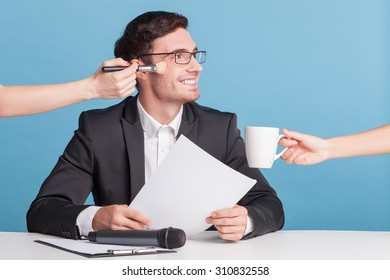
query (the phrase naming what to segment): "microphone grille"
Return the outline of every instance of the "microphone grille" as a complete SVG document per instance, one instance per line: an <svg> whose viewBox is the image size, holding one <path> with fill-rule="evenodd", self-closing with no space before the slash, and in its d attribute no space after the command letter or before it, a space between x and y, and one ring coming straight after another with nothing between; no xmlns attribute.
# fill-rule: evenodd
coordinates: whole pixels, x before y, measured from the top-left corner
<svg viewBox="0 0 390 280"><path fill-rule="evenodd" d="M161 247L170 249L179 248L185 245L186 241L186 236L185 232L181 229L169 227L170 228L165 228L160 230L158 234L158 242L160 246Z"/></svg>

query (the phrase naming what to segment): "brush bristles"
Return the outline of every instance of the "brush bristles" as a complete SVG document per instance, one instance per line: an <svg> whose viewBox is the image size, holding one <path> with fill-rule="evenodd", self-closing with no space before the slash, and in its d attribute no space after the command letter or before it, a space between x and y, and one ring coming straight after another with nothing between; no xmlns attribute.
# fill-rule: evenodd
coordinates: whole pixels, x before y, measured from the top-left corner
<svg viewBox="0 0 390 280"><path fill-rule="evenodd" d="M156 68L156 73L160 74L164 74L166 70L166 62L163 61L155 64Z"/></svg>

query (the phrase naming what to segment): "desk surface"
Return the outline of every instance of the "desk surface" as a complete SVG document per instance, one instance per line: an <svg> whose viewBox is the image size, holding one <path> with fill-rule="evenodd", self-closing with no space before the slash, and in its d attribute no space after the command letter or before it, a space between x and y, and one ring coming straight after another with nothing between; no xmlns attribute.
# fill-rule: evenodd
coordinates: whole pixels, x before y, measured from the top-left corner
<svg viewBox="0 0 390 280"><path fill-rule="evenodd" d="M237 242L227 242L219 238L215 232L204 232L197 238L193 240L188 240L185 246L178 249L178 253L168 254L117 257L108 259L128 259L135 258L139 260L230 260L238 259L286 260L341 260L345 259L352 260L364 259L378 260L383 259L390 260L390 232L344 231L281 231L246 240ZM0 259L5 260L28 260L32 259L41 260L66 260L89 259L81 256L34 242L34 240L49 237L45 235L33 233L10 232L0 232L0 244L1 248Z"/></svg>

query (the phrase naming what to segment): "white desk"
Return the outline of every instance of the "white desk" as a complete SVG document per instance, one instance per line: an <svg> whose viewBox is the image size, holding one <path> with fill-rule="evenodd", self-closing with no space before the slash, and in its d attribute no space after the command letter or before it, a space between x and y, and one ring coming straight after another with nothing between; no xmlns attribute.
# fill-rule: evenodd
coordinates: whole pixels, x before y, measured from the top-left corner
<svg viewBox="0 0 390 280"><path fill-rule="evenodd" d="M390 260L390 232L342 231L280 231L248 240L236 242L227 242L219 238L215 232L204 232L195 240L188 240L185 246L178 249L178 253L166 254L104 258L104 259L171 260L232 260L236 259L259 260L341 260L345 259L352 260ZM30 233L0 232L0 259L5 260L72 260L89 259L78 255L37 243L32 241L41 238L48 238L46 235Z"/></svg>

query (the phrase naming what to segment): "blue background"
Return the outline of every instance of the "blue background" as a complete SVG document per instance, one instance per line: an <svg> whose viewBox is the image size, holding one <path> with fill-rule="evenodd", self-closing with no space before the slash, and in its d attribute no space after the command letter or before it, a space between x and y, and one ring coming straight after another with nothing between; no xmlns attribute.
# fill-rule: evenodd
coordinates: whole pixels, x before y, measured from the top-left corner
<svg viewBox="0 0 390 280"><path fill-rule="evenodd" d="M355 133L388 123L390 119L390 3L385 0L324 0L178 1L38 0L34 1L2 0L0 6L0 83L6 85L19 85L61 83L84 78L93 73L103 61L113 57L113 45L129 21L139 14L151 10L175 11L186 15L190 21L189 29L199 48L207 51L208 56L200 82L201 104L237 113L241 130L247 125L283 127L324 137ZM288 165L278 160L271 169L262 170L283 201L286 215L285 229L322 229L390 231L390 155L334 160L308 167ZM73 105L56 111L34 116L0 119L0 231L26 231L25 213L77 127L78 116L84 110L109 106L120 101L96 100Z"/></svg>

